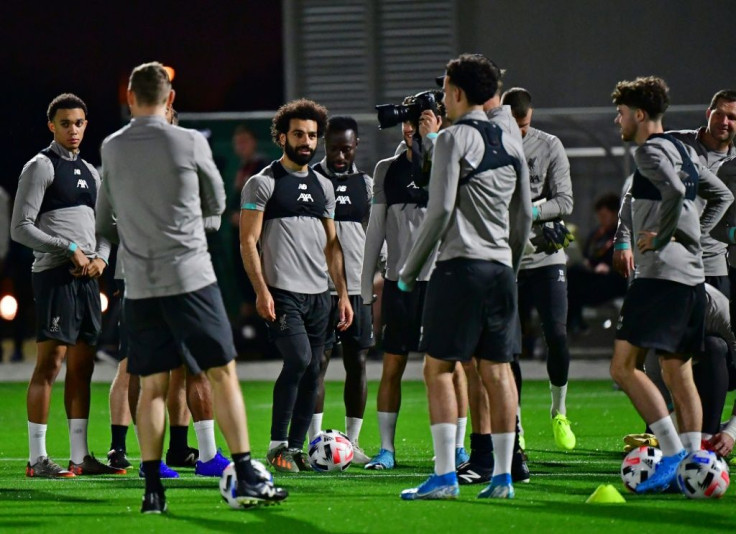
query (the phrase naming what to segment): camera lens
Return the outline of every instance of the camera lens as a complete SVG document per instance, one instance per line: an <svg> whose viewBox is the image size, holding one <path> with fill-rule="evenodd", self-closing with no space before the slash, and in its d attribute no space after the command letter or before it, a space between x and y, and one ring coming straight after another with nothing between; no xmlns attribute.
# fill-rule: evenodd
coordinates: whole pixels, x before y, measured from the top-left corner
<svg viewBox="0 0 736 534"><path fill-rule="evenodd" d="M409 119L410 111L408 106L389 104L384 105L378 105L374 107L377 111L377 116L379 124L379 129L384 129L392 127Z"/></svg>

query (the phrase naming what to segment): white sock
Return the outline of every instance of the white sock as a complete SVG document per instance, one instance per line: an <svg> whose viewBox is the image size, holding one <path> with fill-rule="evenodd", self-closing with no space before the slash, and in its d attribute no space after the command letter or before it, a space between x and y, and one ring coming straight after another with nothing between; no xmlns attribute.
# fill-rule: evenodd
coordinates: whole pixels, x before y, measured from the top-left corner
<svg viewBox="0 0 736 534"><path fill-rule="evenodd" d="M282 445L286 447L287 445L288 447L288 441L280 441L276 440L278 441L270 441L269 444L268 450L269 452L277 448Z"/></svg>
<svg viewBox="0 0 736 534"><path fill-rule="evenodd" d="M362 427L363 422L362 418L349 417L345 417L345 423L346 433L349 439L353 445L358 445L360 432Z"/></svg>
<svg viewBox="0 0 736 534"><path fill-rule="evenodd" d="M664 456L672 456L680 452L683 448L683 444L678 435L673 422L669 415L649 425L652 431L656 436Z"/></svg>
<svg viewBox="0 0 736 534"><path fill-rule="evenodd" d="M431 425L431 432L433 441L435 456L435 474L442 475L455 471L455 450L454 446L456 437L457 429L455 424L449 423L438 423Z"/></svg>
<svg viewBox="0 0 736 534"><path fill-rule="evenodd" d="M314 413L312 417L311 422L308 429L308 442L310 442L320 433L322 429L323 413Z"/></svg>
<svg viewBox="0 0 736 534"><path fill-rule="evenodd" d="M87 435L88 419L68 419L69 434L70 442L70 458L71 462L78 464L83 462L85 456L90 455L87 446Z"/></svg>
<svg viewBox="0 0 736 534"><path fill-rule="evenodd" d="M515 432L510 432L506 433L491 433L494 452L494 461L493 476L504 474L510 474L513 454L513 448L515 437Z"/></svg>
<svg viewBox="0 0 736 534"><path fill-rule="evenodd" d="M466 431L467 423L467 417L461 417L457 419L457 426L455 442L455 448L464 448L464 443Z"/></svg>
<svg viewBox="0 0 736 534"><path fill-rule="evenodd" d="M29 452L29 462L32 466L37 462L39 458L47 456L46 445L46 440L47 424L37 424L29 421L28 424Z"/></svg>
<svg viewBox="0 0 736 534"><path fill-rule="evenodd" d="M199 460L203 462L207 462L216 456L217 450L214 428L214 420L201 420L203 421L194 422L194 428L197 438L199 453Z"/></svg>
<svg viewBox="0 0 736 534"><path fill-rule="evenodd" d="M701 449L701 432L682 432L679 436L684 448L688 453L697 451Z"/></svg>
<svg viewBox="0 0 736 534"><path fill-rule="evenodd" d="M377 412L380 436L381 438L381 448L393 452L395 451L394 446L394 442L398 413L396 412L381 412Z"/></svg>
<svg viewBox="0 0 736 534"><path fill-rule="evenodd" d="M558 414L566 415L566 403L565 405L568 384L561 386L555 386L550 383L550 389L552 402L551 407L551 418Z"/></svg>

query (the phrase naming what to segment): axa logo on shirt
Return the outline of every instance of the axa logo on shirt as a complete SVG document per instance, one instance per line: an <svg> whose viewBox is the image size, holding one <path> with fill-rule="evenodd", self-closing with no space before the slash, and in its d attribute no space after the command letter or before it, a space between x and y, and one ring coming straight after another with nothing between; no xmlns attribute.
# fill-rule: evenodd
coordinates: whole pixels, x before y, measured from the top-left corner
<svg viewBox="0 0 736 534"><path fill-rule="evenodd" d="M407 188L412 189L421 189L415 184L414 180L407 185Z"/></svg>
<svg viewBox="0 0 736 534"><path fill-rule="evenodd" d="M298 202L314 202L312 195L308 193L301 193L297 199Z"/></svg>
<svg viewBox="0 0 736 534"><path fill-rule="evenodd" d="M348 195L341 195L336 198L336 203L339 204L344 205L348 204L352 205L350 198Z"/></svg>
<svg viewBox="0 0 736 534"><path fill-rule="evenodd" d="M78 179L77 186L75 187L79 188L88 189L89 187L85 179Z"/></svg>

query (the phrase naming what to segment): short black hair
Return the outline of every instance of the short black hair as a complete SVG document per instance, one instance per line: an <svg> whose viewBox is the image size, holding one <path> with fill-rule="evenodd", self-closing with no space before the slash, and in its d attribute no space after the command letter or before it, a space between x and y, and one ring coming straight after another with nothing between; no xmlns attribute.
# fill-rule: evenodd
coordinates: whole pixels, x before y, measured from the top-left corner
<svg viewBox="0 0 736 534"><path fill-rule="evenodd" d="M299 99L287 103L281 106L277 111L272 121L271 130L272 139L279 147L279 135L288 133L290 123L291 119L308 120L313 120L317 122L318 129L317 133L319 138L323 136L326 127L328 110L325 107L309 99Z"/></svg>
<svg viewBox="0 0 736 534"><path fill-rule="evenodd" d="M53 122L57 111L60 109L82 109L86 118L88 114L87 106L81 98L71 93L63 93L54 98L49 105L47 109L47 117L49 122Z"/></svg>
<svg viewBox="0 0 736 534"><path fill-rule="evenodd" d="M605 208L613 212L618 212L620 208L620 204L621 200L619 196L615 193L609 192L598 197L595 201L594 205L594 209L596 212L600 210Z"/></svg>
<svg viewBox="0 0 736 534"><path fill-rule="evenodd" d="M325 136L333 132L342 132L350 130L354 131L356 137L359 136L357 121L352 117L348 116L333 116L328 119L325 131Z"/></svg>
<svg viewBox="0 0 736 534"><path fill-rule="evenodd" d="M719 100L724 100L727 102L736 102L736 90L728 90L724 89L717 92L713 97L710 104L709 109L713 110L716 109Z"/></svg>
<svg viewBox="0 0 736 534"><path fill-rule="evenodd" d="M522 119L526 117L530 109L532 109L532 96L526 89L519 87L514 87L504 92L501 98L501 104L508 105L510 106L512 114L516 119Z"/></svg>
<svg viewBox="0 0 736 534"><path fill-rule="evenodd" d="M161 63L156 61L142 64L134 68L130 76L129 81L128 89L134 93L139 104L153 106L160 105L166 102L172 87L168 72Z"/></svg>
<svg viewBox="0 0 736 534"><path fill-rule="evenodd" d="M464 91L469 104L474 105L481 105L496 94L502 73L496 64L481 54L463 54L447 63L446 75L451 83Z"/></svg>
<svg viewBox="0 0 736 534"><path fill-rule="evenodd" d="M661 78L654 76L649 76L645 77L638 77L633 81L621 81L617 83L612 95L613 103L617 105L625 105L631 108L641 109L646 112L651 120L656 120L660 118L668 108L670 102L669 97L669 89L665 81Z"/></svg>

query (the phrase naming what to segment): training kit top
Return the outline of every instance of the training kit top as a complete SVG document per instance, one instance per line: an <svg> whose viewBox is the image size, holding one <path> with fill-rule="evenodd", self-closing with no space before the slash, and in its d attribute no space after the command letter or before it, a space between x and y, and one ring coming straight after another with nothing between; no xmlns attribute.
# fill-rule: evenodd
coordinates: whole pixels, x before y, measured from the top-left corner
<svg viewBox="0 0 736 534"><path fill-rule="evenodd" d="M11 238L33 250L35 258L32 268L32 272L39 272L70 263L70 246L73 242L91 259L99 256L107 263L111 245L107 239L95 237L95 205L100 185L100 178L95 168L75 154L53 141L50 145L25 164L20 176L11 221Z"/></svg>
<svg viewBox="0 0 736 534"><path fill-rule="evenodd" d="M561 141L555 136L531 127L523 138L523 149L528 167L531 192L531 201L538 211L529 237L533 244L543 244L542 224L569 215L573 208L573 196L569 162ZM566 264L565 250L561 249L552 254L542 251L529 253L522 258L521 269L528 269L552 265Z"/></svg>
<svg viewBox="0 0 736 534"><path fill-rule="evenodd" d="M349 295L359 295L361 287L361 275L365 245L365 231L364 226L367 222L369 217L373 183L371 177L364 173L360 172L354 164L349 172L340 174L332 172L327 166L326 157L320 162L314 165L313 169L329 179L332 183L335 194L335 212L334 217L337 236L342 248L347 286ZM329 278L329 287L332 294L337 294L333 282Z"/></svg>
<svg viewBox="0 0 736 534"><path fill-rule="evenodd" d="M679 130L666 132L675 138L692 147L696 152L701 163L712 172L716 173L718 169L725 159L736 155L736 148L731 144L726 152L719 152L710 150L699 140L705 127L695 130ZM701 239L705 276L724 276L728 275L726 257L727 245L708 234L702 234ZM696 206L701 213L705 206L705 200L701 198L696 198Z"/></svg>
<svg viewBox="0 0 736 534"><path fill-rule="evenodd" d="M327 242L323 219L334 218L335 198L331 181L310 169L299 172L290 172L277 160L252 177L243 186L241 196L241 209L263 211L263 225L260 239L263 276L268 286L297 293L308 294L318 294L328 290L328 269L324 250Z"/></svg>
<svg viewBox="0 0 736 534"><path fill-rule="evenodd" d="M429 202L426 217L408 257L401 271L401 281L410 288L434 247L440 242L438 261L460 258L478 259L497 262L518 270L523 250L527 241L531 224L531 210L529 178L521 145L517 140L489 121L483 111L473 111L456 120L453 125L439 133L435 143L434 156L429 185ZM477 128L483 128L484 124L493 128L493 137L489 145ZM478 127L459 123L472 120ZM469 178L473 170L485 169Z"/></svg>
<svg viewBox="0 0 736 534"><path fill-rule="evenodd" d="M614 247L618 249L633 248L636 278L651 278L669 280L691 286L704 282L704 274L700 241L701 233L709 233L721 219L734 197L718 178L700 163L694 150L665 134L654 134L636 150L634 156L637 167L631 186L625 195L619 215L619 222ZM656 232L655 250L642 253L636 245L639 234L644 231ZM708 201L700 216L695 202L697 194Z"/></svg>
<svg viewBox="0 0 736 534"><path fill-rule="evenodd" d="M204 218L219 219L225 208L225 192L223 182L205 137L197 131L168 124L163 116L144 116L132 119L130 123L105 139L102 145L103 183L98 202L97 228L100 233L113 239L119 238L120 245L118 251L123 266L126 285L126 298L137 299L168 296L193 292L217 281L207 246Z"/></svg>
<svg viewBox="0 0 736 534"><path fill-rule="evenodd" d="M718 239L728 243L728 264L732 267L736 268L736 202L734 202L728 208L722 220L718 225L716 230L712 231L711 235ZM716 174L736 198L736 156L732 156L723 161Z"/></svg>

